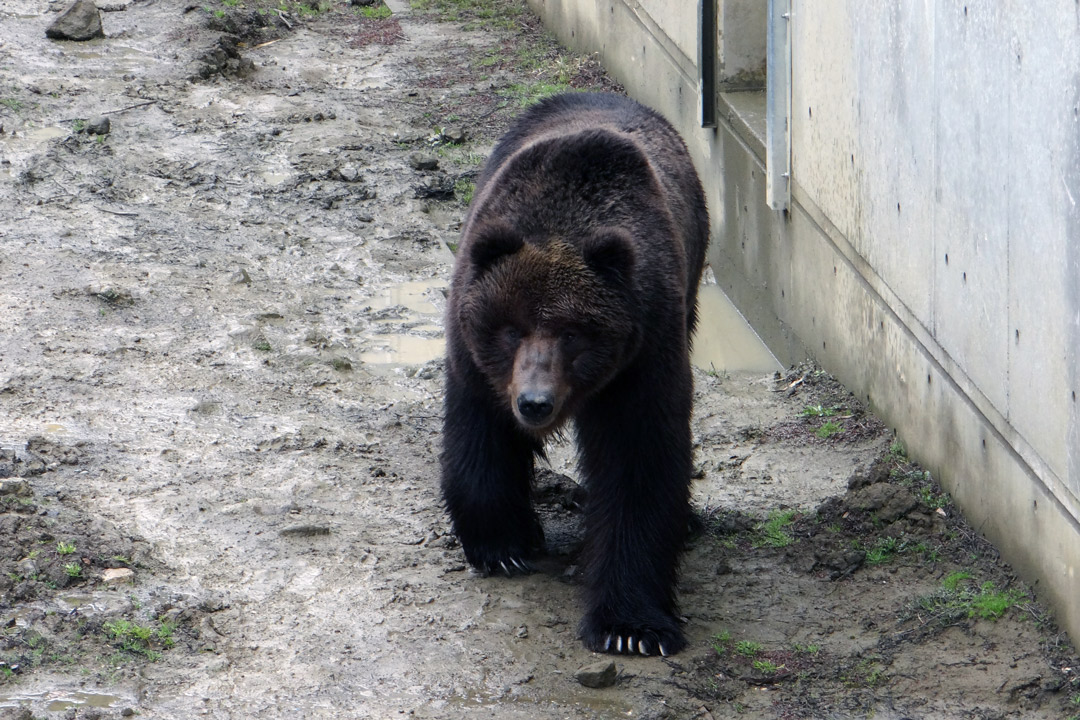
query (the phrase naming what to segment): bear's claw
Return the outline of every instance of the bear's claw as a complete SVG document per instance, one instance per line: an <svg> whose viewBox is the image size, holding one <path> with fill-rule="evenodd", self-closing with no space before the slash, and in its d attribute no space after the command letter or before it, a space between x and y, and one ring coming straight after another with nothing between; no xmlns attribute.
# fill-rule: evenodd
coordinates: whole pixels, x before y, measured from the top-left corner
<svg viewBox="0 0 1080 720"><path fill-rule="evenodd" d="M612 643L615 647L614 654L639 654L643 656L651 656L657 653L666 658L669 654L663 642L656 641L656 651L653 650L653 643L646 639L637 640L632 635L625 638L620 635L607 635L600 651L605 653L612 652Z"/></svg>
<svg viewBox="0 0 1080 720"><path fill-rule="evenodd" d="M592 618L587 617L583 622L581 629L581 636L587 648L595 652L630 655L653 656L657 655L668 657L682 650L686 645L685 637L672 618L669 623L661 618L646 619L640 618L630 622L597 622Z"/></svg>
<svg viewBox="0 0 1080 720"><path fill-rule="evenodd" d="M509 577L532 574L535 570L533 564L522 558L510 556L502 558L495 558L475 563L471 563L478 574L484 577L500 574Z"/></svg>

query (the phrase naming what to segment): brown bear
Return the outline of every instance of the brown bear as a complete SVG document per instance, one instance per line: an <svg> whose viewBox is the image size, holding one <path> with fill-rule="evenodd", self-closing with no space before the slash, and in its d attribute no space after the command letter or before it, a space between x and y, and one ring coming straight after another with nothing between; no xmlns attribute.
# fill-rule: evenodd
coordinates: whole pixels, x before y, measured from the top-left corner
<svg viewBox="0 0 1080 720"><path fill-rule="evenodd" d="M690 518L692 376L689 357L698 288L708 237L708 219L702 188L681 138L660 115L625 97L607 94L565 94L545 100L526 111L497 145L479 177L463 230L450 290L446 320L447 358L441 492L468 562L483 574L530 572L530 559L543 548L543 531L531 504L534 459L543 456L543 439L572 420L587 497L582 564L587 610L579 630L586 646L594 651L670 655L686 646L676 613L677 564Z"/></svg>

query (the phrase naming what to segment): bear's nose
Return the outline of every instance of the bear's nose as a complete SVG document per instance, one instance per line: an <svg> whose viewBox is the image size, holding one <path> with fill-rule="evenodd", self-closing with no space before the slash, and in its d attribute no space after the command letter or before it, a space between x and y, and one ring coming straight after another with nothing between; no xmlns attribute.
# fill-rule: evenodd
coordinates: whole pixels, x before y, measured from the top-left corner
<svg viewBox="0 0 1080 720"><path fill-rule="evenodd" d="M553 396L549 393L543 392L527 392L520 393L517 399L518 410L521 416L529 422L538 424L549 418L554 408Z"/></svg>

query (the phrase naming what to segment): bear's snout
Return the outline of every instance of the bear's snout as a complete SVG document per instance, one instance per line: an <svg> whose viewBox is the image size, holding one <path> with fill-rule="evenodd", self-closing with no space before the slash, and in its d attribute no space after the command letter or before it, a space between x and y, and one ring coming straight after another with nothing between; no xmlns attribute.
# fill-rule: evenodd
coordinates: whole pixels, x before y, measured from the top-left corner
<svg viewBox="0 0 1080 720"><path fill-rule="evenodd" d="M516 400L518 412L524 420L536 425L545 425L550 419L554 410L554 395L549 392L526 391L521 393Z"/></svg>
<svg viewBox="0 0 1080 720"><path fill-rule="evenodd" d="M530 430L543 433L549 430L559 423L559 416L568 392L566 380L562 372L561 354L557 337L544 333L537 333L524 338L517 349L508 397L515 415L521 424Z"/></svg>

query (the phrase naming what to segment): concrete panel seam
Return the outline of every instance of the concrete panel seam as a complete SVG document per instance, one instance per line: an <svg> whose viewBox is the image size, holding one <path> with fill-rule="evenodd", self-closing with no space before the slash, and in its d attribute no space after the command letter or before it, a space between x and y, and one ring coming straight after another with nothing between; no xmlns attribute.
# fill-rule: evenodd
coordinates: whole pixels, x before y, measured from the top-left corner
<svg viewBox="0 0 1080 720"><path fill-rule="evenodd" d="M644 32L648 34L676 68L690 87L698 88L698 71L695 62L689 58L671 41L663 30L642 6L635 0L621 0L624 5L634 17Z"/></svg>
<svg viewBox="0 0 1080 720"><path fill-rule="evenodd" d="M718 114L721 129L725 130L753 160L757 167L764 173L765 168L764 147L759 138L742 122L738 112L731 107L724 99L723 94L720 95L724 111ZM754 139L753 145L748 138ZM735 119L741 120L736 124Z"/></svg>

